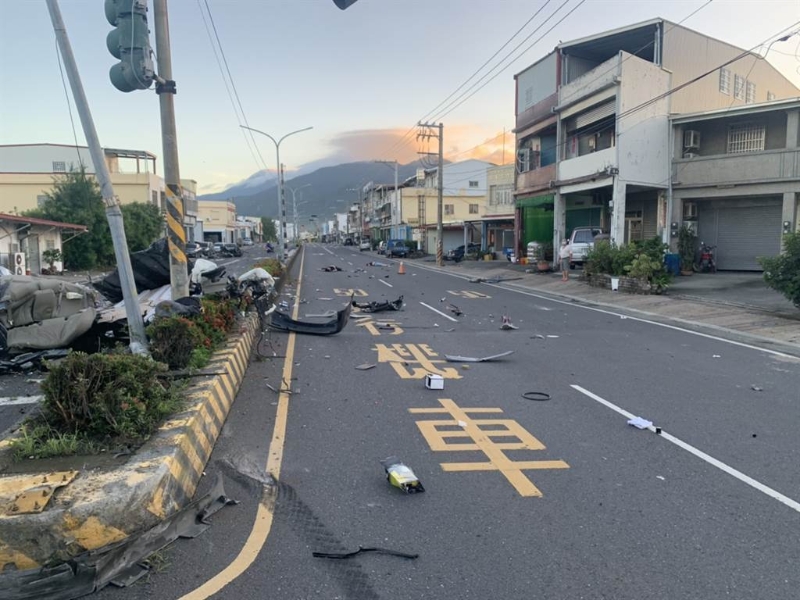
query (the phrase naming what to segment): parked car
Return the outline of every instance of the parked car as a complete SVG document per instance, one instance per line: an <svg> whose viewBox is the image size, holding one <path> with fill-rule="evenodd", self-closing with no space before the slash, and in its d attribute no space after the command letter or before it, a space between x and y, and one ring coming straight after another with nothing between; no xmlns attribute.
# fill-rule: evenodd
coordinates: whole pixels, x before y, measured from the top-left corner
<svg viewBox="0 0 800 600"><path fill-rule="evenodd" d="M450 250L443 256L445 260L457 262L463 260L465 253L465 246L462 245ZM477 254L480 250L480 244L476 243L468 243L466 253L469 254Z"/></svg>
<svg viewBox="0 0 800 600"><path fill-rule="evenodd" d="M232 256L237 257L242 257L242 250L237 244L233 243L227 243L223 245L223 252L226 252Z"/></svg>
<svg viewBox="0 0 800 600"><path fill-rule="evenodd" d="M594 245L595 238L604 234L600 228L587 226L588 227L576 227L572 232L570 239L570 247L571 251L570 268L573 269L578 265L583 265L587 253Z"/></svg>
<svg viewBox="0 0 800 600"><path fill-rule="evenodd" d="M377 250L378 254L383 255L385 254L386 248L386 240L381 240L377 248Z"/></svg>
<svg viewBox="0 0 800 600"><path fill-rule="evenodd" d="M196 259L197 258L202 257L202 249L197 242L186 242L186 254L188 258Z"/></svg>
<svg viewBox="0 0 800 600"><path fill-rule="evenodd" d="M371 240L368 238L364 238L360 241L359 246L359 250L362 251L367 250L371 250L372 248Z"/></svg>
<svg viewBox="0 0 800 600"><path fill-rule="evenodd" d="M406 245L404 240L394 239L387 242L385 251L385 255L390 258L395 257L406 258L408 255L408 249Z"/></svg>
<svg viewBox="0 0 800 600"><path fill-rule="evenodd" d="M245 246L253 246L254 244L252 239L250 238L244 238L242 241L242 245Z"/></svg>
<svg viewBox="0 0 800 600"><path fill-rule="evenodd" d="M349 238L345 238L343 245L346 246L353 246L354 244L353 239L348 237Z"/></svg>

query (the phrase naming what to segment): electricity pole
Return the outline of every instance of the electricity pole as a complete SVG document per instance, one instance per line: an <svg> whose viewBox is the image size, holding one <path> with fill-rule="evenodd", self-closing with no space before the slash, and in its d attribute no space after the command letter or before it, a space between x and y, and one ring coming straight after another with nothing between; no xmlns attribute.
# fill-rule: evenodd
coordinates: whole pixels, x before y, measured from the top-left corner
<svg viewBox="0 0 800 600"><path fill-rule="evenodd" d="M57 0L47 0L47 5L61 55L63 59L75 102L95 169L95 175L99 183L112 238L129 331L131 352L135 354L147 354L147 340L129 255L122 214L118 199L115 195L104 153L100 143L63 20Z"/></svg>
<svg viewBox="0 0 800 600"><path fill-rule="evenodd" d="M172 298L176 300L189 295L189 281L186 251L186 235L184 227L184 207L180 178L174 104L176 86L172 76L171 56L167 4L167 0L153 0L154 12L154 25L156 42L157 68L159 79L156 85L156 92L159 97L162 134L162 142L167 204L166 208L167 236L170 258L170 277Z"/></svg>
<svg viewBox="0 0 800 600"><path fill-rule="evenodd" d="M419 123L420 131L417 136L417 140L434 138L438 140L438 165L437 174L438 182L437 205L437 235L436 258L437 266L443 266L443 217L442 213L443 209L443 124L423 123ZM428 156L435 153L420 152L417 154ZM438 129L438 133L434 132Z"/></svg>
<svg viewBox="0 0 800 600"><path fill-rule="evenodd" d="M402 203L398 197L399 184L398 177L398 161L396 160L391 161L381 160L377 160L373 162L390 165L390 164L394 164L394 181L395 201L398 207L398 225L402 224ZM395 235L395 232L391 231L390 238L400 237ZM405 239L405 234L402 239Z"/></svg>

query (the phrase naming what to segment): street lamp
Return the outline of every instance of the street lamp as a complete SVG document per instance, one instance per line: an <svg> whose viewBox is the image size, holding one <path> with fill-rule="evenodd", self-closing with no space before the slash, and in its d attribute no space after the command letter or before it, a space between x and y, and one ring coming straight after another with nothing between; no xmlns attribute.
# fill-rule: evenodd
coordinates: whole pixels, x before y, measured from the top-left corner
<svg viewBox="0 0 800 600"><path fill-rule="evenodd" d="M269 138L275 144L276 152L276 169L278 180L277 188L278 192L279 225L280 229L282 258L285 260L288 256L287 252L286 233L285 210L283 187L283 179L281 171L281 167L279 150L281 142L285 139L295 134L313 129L313 127L308 127L290 132L276 141L270 134L253 128L240 125L240 127L263 135Z"/></svg>
<svg viewBox="0 0 800 600"><path fill-rule="evenodd" d="M306 187L309 187L313 184L309 183L303 185L296 188L288 188L292 192L293 204L293 232L296 239L297 237L297 211L296 196L296 192Z"/></svg>
<svg viewBox="0 0 800 600"><path fill-rule="evenodd" d="M346 188L345 192L346 191L354 192L356 195L356 202L359 207L359 239L363 237L364 225L364 220L363 199L361 196L361 190L358 188Z"/></svg>

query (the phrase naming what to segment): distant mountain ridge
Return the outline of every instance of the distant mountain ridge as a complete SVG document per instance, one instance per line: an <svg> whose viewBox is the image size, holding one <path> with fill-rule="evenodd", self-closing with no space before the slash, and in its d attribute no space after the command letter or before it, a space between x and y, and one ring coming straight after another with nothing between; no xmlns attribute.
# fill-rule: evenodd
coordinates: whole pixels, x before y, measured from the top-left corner
<svg viewBox="0 0 800 600"><path fill-rule="evenodd" d="M297 189L302 186L309 185L296 193L298 204L303 203L297 207L298 214L306 218L312 214L329 218L335 213L345 211L356 199L355 191L346 191L351 188L360 188L370 181L392 185L394 181L394 166L372 162L354 162L319 168L310 173L299 175L285 182L287 218L291 219L293 214L292 197L291 189ZM272 174L261 171L222 192L198 196L198 200L216 200L229 199L236 205L237 214L256 217L263 216L275 218L278 214L276 182ZM400 165L398 171L400 183L414 175L419 167L418 162L407 165Z"/></svg>

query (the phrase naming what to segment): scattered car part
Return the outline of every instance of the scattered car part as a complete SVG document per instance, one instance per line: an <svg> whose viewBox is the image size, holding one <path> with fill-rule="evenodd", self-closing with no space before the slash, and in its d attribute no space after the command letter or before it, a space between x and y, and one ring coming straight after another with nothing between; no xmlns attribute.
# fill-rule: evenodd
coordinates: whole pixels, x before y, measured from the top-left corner
<svg viewBox="0 0 800 600"><path fill-rule="evenodd" d="M367 363L356 366L355 368L359 370L368 370L373 368L376 367L376 364Z"/></svg>
<svg viewBox="0 0 800 600"><path fill-rule="evenodd" d="M634 417L626 422L629 424L640 429L647 429L653 426L652 422L641 417Z"/></svg>
<svg viewBox="0 0 800 600"><path fill-rule="evenodd" d="M343 269L335 265L328 265L330 266L322 267L320 270L324 272L338 272L343 270Z"/></svg>
<svg viewBox="0 0 800 600"><path fill-rule="evenodd" d="M510 318L506 315L505 314L502 318L502 323L500 329L503 330L515 330L519 329L519 328L511 323Z"/></svg>
<svg viewBox="0 0 800 600"><path fill-rule="evenodd" d="M344 308L338 311L334 317L324 322L303 321L293 319L285 313L278 311L273 312L271 316L270 326L274 329L291 332L313 335L333 335L342 331L345 327L349 319L352 308L352 299Z"/></svg>
<svg viewBox="0 0 800 600"><path fill-rule="evenodd" d="M396 301L381 301L383 302L374 301L367 303L359 303L355 301L352 301L352 305L365 312L372 313L387 311L399 311L403 306L403 298L402 294Z"/></svg>
<svg viewBox="0 0 800 600"><path fill-rule="evenodd" d="M462 316L464 312L460 310L460 308L453 304L449 304L448 308L451 312L457 316Z"/></svg>
<svg viewBox="0 0 800 600"><path fill-rule="evenodd" d="M532 392L526 392L522 394L522 397L527 400L536 401L548 401L552 398L550 395L544 392L538 392L534 391Z"/></svg>
<svg viewBox="0 0 800 600"><path fill-rule="evenodd" d="M387 479L391 485L400 489L408 494L425 492L424 488L419 480L410 468L401 462L399 458L395 456L391 456L381 461L381 465L385 468Z"/></svg>
<svg viewBox="0 0 800 600"><path fill-rule="evenodd" d="M410 559L415 559L420 556L417 554L412 554L376 547L365 547L359 546L359 550L348 553L336 553L312 552L312 556L317 558L338 559L348 559L363 553L374 553L400 557Z"/></svg>
<svg viewBox="0 0 800 600"><path fill-rule="evenodd" d="M489 362L501 358L505 357L514 353L513 349L512 351L508 351L495 355L484 357L477 358L464 356L450 355L445 355L446 360L452 362Z"/></svg>

